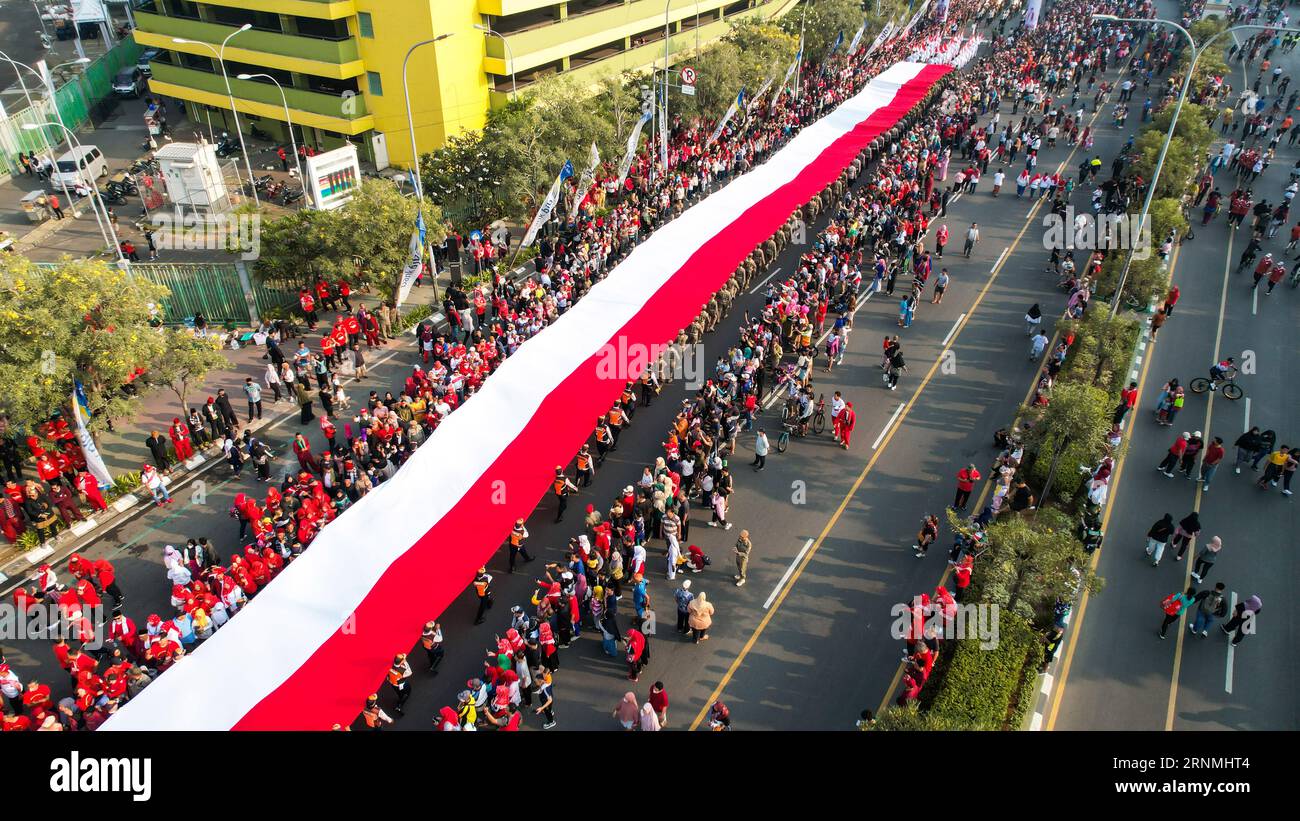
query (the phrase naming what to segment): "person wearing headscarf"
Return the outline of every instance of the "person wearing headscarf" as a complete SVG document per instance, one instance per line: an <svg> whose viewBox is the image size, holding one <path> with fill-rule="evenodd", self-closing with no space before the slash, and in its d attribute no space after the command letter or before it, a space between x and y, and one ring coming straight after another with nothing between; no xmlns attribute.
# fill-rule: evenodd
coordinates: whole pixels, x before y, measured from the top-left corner
<svg viewBox="0 0 1300 821"><path fill-rule="evenodd" d="M659 731L661 728L657 714L653 706L648 702L641 706L640 717L640 731Z"/></svg>
<svg viewBox="0 0 1300 821"><path fill-rule="evenodd" d="M559 658L558 649L552 632L551 625L547 622L542 622L538 629L538 641L540 648L540 663L542 667L553 672L559 669Z"/></svg>
<svg viewBox="0 0 1300 821"><path fill-rule="evenodd" d="M631 731L635 729L638 713L638 708L635 693L628 691L612 713L625 731Z"/></svg>
<svg viewBox="0 0 1300 821"><path fill-rule="evenodd" d="M192 580L192 575L185 565L183 558L174 546L168 544L164 550L163 562L166 569L168 579L175 585L188 585Z"/></svg>
<svg viewBox="0 0 1300 821"><path fill-rule="evenodd" d="M460 731L461 729L459 717L455 709L449 706L445 706L440 709L439 715L435 722L438 731Z"/></svg>
<svg viewBox="0 0 1300 821"><path fill-rule="evenodd" d="M712 603L708 602L706 592L700 591L689 604L688 609L689 615L688 622L692 631L693 643L709 640L708 631L711 626L714 609Z"/></svg>

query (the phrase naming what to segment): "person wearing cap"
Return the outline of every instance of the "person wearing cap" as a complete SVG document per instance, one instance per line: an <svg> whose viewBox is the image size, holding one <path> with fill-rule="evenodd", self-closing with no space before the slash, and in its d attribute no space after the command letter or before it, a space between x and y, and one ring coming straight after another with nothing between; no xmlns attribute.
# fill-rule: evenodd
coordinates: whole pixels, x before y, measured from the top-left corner
<svg viewBox="0 0 1300 821"><path fill-rule="evenodd" d="M443 636L440 624L435 621L429 621L424 626L421 637L421 644L427 655L429 663L428 671L437 675L439 666L445 654L443 646Z"/></svg>
<svg viewBox="0 0 1300 821"><path fill-rule="evenodd" d="M367 728L374 731L381 731L385 725L393 724L394 720L379 706L377 694L372 694L367 697L365 706L361 713L361 718Z"/></svg>
<svg viewBox="0 0 1300 821"><path fill-rule="evenodd" d="M482 624L485 620L485 613L492 605L492 596L490 588L492 576L486 572L486 567L480 567L473 584L478 602L478 609L474 625Z"/></svg>
<svg viewBox="0 0 1300 821"><path fill-rule="evenodd" d="M528 554L525 543L529 535L523 518L518 518L515 523L508 537L509 556L508 565L508 572L514 573L517 558L521 555L525 563L533 561L535 557Z"/></svg>
<svg viewBox="0 0 1300 821"><path fill-rule="evenodd" d="M1205 445L1200 430L1194 432L1188 440L1180 460L1180 468L1186 479L1191 480L1195 479L1194 471L1196 458Z"/></svg>
<svg viewBox="0 0 1300 821"><path fill-rule="evenodd" d="M1171 445L1161 463L1157 464L1157 470L1162 473L1168 478L1174 478L1173 470L1177 468L1187 448L1188 443L1191 438L1191 432L1183 432L1179 438Z"/></svg>
<svg viewBox="0 0 1300 821"><path fill-rule="evenodd" d="M557 465L553 485L553 493L557 498L558 506L555 523L560 523L567 507L567 498L570 493L579 491L577 487L565 474L562 466Z"/></svg>
<svg viewBox="0 0 1300 821"><path fill-rule="evenodd" d="M387 682L394 690L396 697L395 711L399 716L404 715L403 706L411 694L411 689L409 680L413 673L406 654L400 652L395 657L386 678Z"/></svg>

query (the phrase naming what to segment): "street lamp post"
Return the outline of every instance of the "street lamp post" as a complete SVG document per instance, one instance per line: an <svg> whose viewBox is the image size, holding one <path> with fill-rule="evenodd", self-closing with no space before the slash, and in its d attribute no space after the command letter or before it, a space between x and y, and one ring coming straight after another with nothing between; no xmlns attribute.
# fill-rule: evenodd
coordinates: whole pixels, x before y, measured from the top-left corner
<svg viewBox="0 0 1300 821"><path fill-rule="evenodd" d="M35 111L35 104L26 85L22 73L23 69L30 72L44 84L46 78L30 66L13 60L5 52L0 52L0 58L15 68L18 80L30 110ZM65 126L55 98L55 91L52 84L48 90L51 107L58 125ZM43 141L45 145L44 151L54 173L57 173L57 160L47 136ZM92 210L95 215L103 240L107 245L109 238L98 210L92 198ZM76 215L74 198L68 189L66 182L59 182L69 206ZM67 65L83 65L92 62L87 58L79 58L55 66L47 71L51 72Z"/></svg>
<svg viewBox="0 0 1300 821"><path fill-rule="evenodd" d="M298 152L286 95L282 86L275 78L267 74L261 73L257 74L237 74L237 80L251 80L255 78L264 78L276 85L282 99L287 129L291 140L291 149L293 153L300 183L305 187L305 181ZM308 198L304 198L304 205L308 202Z"/></svg>
<svg viewBox="0 0 1300 821"><path fill-rule="evenodd" d="M508 40L499 32L493 30L488 26L477 24L473 27L489 35L498 37L504 45L509 63L509 69L511 76L511 98L517 100L517 90L515 70L515 64L511 48Z"/></svg>
<svg viewBox="0 0 1300 821"><path fill-rule="evenodd" d="M1174 135L1180 114L1188 93L1192 76L1198 59L1215 40L1226 34L1243 30L1270 30L1300 32L1300 29L1286 28L1255 24L1244 24L1224 29L1214 34L1198 47L1189 31L1181 25L1172 21L1154 18L1131 18L1105 14L1093 14L1091 19L1109 22L1160 24L1172 26L1186 38L1191 50L1192 57L1186 71L1178 98L1148 186L1139 217L1137 234L1140 236L1145 226L1170 143ZM1110 313L1112 319L1117 315L1122 297L1123 288L1130 271L1136 248L1130 248L1119 277L1113 298Z"/></svg>
<svg viewBox="0 0 1300 821"><path fill-rule="evenodd" d="M251 162L239 123L238 114L224 62L224 50L231 38L252 28L251 23L246 23L224 38L219 49L206 42L184 38L172 38L172 42L177 44L200 45L211 51L218 61L225 85L229 102L234 120L234 124L244 157L250 185L256 205L260 206L260 201L257 195L254 173L251 167Z"/></svg>
<svg viewBox="0 0 1300 821"><path fill-rule="evenodd" d="M102 202L97 186L92 192L90 196L93 208L101 204L104 208L104 222L111 237L111 241L118 258L118 264L125 270L129 272L129 263L122 251L120 241L108 212L107 204ZM78 148L82 147L74 132L61 123L51 122L42 122L38 123L23 123L22 129L34 131L45 127L61 129L65 134L71 146ZM100 214L96 208L97 220Z"/></svg>
<svg viewBox="0 0 1300 821"><path fill-rule="evenodd" d="M422 46L436 43L451 36L452 32L447 32L430 39L420 41L412 45L408 50L403 61L402 80L410 143L412 154L412 164L414 185L421 212L424 204L424 195L419 158L409 91L408 71L409 61L414 51ZM435 300L437 297L437 274L436 265L431 265ZM432 255L430 250L430 260L432 263Z"/></svg>

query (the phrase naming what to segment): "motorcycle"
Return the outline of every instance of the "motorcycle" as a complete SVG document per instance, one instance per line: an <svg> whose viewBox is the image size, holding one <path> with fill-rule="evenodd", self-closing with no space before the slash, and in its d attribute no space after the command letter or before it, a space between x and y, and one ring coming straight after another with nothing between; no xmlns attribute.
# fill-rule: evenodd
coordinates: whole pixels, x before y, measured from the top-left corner
<svg viewBox="0 0 1300 821"><path fill-rule="evenodd" d="M303 189L299 188L288 189L287 186L283 195L282 202L285 205L289 205L302 198L304 194Z"/></svg>
<svg viewBox="0 0 1300 821"><path fill-rule="evenodd" d="M238 140L233 140L227 132L223 132L216 146L215 153L220 158L226 158L239 155L241 151Z"/></svg>

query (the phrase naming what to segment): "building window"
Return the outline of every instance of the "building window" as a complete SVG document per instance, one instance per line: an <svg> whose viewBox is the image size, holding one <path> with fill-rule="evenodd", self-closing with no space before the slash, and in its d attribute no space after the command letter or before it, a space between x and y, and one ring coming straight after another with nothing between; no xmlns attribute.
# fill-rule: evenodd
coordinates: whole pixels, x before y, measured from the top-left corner
<svg viewBox="0 0 1300 821"><path fill-rule="evenodd" d="M372 17L370 13L366 12L358 12L358 23L360 35L367 38L374 38L374 33Z"/></svg>
<svg viewBox="0 0 1300 821"><path fill-rule="evenodd" d="M367 76L369 91L370 95L383 96L383 88L380 74L376 72L371 72L367 71Z"/></svg>

